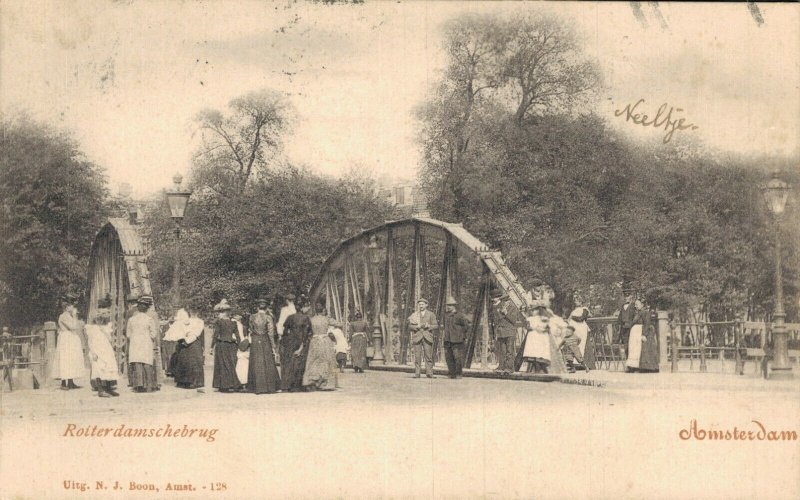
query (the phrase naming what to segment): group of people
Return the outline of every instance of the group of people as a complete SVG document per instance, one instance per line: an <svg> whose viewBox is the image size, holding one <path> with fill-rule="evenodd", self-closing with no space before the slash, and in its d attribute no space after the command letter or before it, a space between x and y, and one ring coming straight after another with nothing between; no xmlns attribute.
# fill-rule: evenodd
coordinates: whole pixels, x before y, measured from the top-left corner
<svg viewBox="0 0 800 500"><path fill-rule="evenodd" d="M342 323L326 315L324 303L316 303L313 313L306 296L295 297L289 294L276 322L268 299L258 299L256 310L245 320L223 299L213 308L216 315L211 343L214 360L213 387L221 392L246 392L262 394L336 389L338 373L344 370L349 351L354 372L363 374L368 365L367 351L370 341L367 322L357 310L351 319L349 341L342 329ZM115 338L109 297L99 302L90 325L85 325L78 317L75 296L65 296L63 313L59 317L55 377L61 379L62 390L79 389L74 380L85 377L82 335L84 331L91 369L91 385L101 398L118 396L119 366L115 354L116 342L127 341L127 361L128 383L134 392L151 392L159 390L160 360L157 345L165 346L166 373L174 378L176 387L204 392L204 321L193 306L178 310L161 343L158 317L152 309L152 296L137 297L125 315L125 336ZM498 372L508 374L518 371L547 373L552 370L574 372L578 368L590 371L585 359L589 332L587 307L576 307L565 320L552 312L546 300L532 299L527 310L518 311L503 291L495 290L491 295L490 321ZM414 358L415 378L421 377L423 363L427 378L433 378L435 332L441 329L449 378L462 378L467 339L472 328L470 319L458 310L458 301L448 296L441 326L425 298L419 299L416 310L406 319ZM658 371L658 340L651 323L649 310L628 291L619 313L619 342L624 344L626 371ZM519 350L515 346L520 318L524 318L525 332Z"/></svg>
<svg viewBox="0 0 800 500"><path fill-rule="evenodd" d="M641 299L636 299L632 291L624 290L624 303L620 310L618 319L619 329L619 341L624 347L626 372L657 372L659 368L659 341L654 327L651 323L651 311Z"/></svg>
<svg viewBox="0 0 800 500"><path fill-rule="evenodd" d="M85 336L90 368L89 372L92 389L97 392L99 397L119 397L117 389L120 371L114 348L116 344L111 313L111 301L108 297L98 302L91 324L87 325L79 318L76 306L77 296L67 295L62 298L63 310L58 320L57 346L54 361L54 378L61 379L61 390L81 389L74 381L86 376L83 340ZM159 389L159 384L154 343L158 337L158 319L150 310L152 297L144 296L136 299L136 308L126 312L126 334L128 341L128 381L134 392L151 392Z"/></svg>
<svg viewBox="0 0 800 500"><path fill-rule="evenodd" d="M337 372L343 370L347 354L346 341L339 322L328 317L323 303L316 303L313 313L306 297L289 295L276 323L267 299L259 299L257 311L249 316L246 327L239 317L230 315L231 307L224 298L213 308L218 317L214 325L212 345L214 360L213 387L224 393L237 392L248 392L259 394L282 392L300 392L320 390L334 390L337 385ZM362 360L359 352L357 328L353 328L353 361L356 371L362 371L366 364L365 351ZM280 363L280 372L276 360Z"/></svg>

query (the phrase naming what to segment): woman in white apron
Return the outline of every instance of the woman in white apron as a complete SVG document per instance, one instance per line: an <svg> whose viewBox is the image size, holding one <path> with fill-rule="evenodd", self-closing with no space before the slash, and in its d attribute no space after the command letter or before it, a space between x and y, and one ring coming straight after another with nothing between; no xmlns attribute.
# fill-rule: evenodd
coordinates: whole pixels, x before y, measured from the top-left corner
<svg viewBox="0 0 800 500"><path fill-rule="evenodd" d="M239 314L232 315L232 318L237 327L238 345L236 368L235 369L238 380L242 384L239 390L243 392L247 391L245 387L248 381L249 361L250 354L249 349L250 340L249 336L245 335L245 328L241 321L243 317Z"/></svg>

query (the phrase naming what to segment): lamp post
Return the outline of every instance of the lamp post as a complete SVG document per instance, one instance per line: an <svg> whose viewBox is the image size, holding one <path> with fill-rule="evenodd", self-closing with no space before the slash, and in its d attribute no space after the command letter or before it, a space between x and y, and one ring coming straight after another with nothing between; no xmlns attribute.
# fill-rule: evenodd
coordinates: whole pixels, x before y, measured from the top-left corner
<svg viewBox="0 0 800 500"><path fill-rule="evenodd" d="M175 257L173 273L173 295L176 305L180 305L181 298L180 289L180 247L181 225L189 199L191 195L191 191L182 189L181 185L183 178L178 172L173 177L174 186L172 190L168 190L166 194L171 216L175 224Z"/></svg>
<svg viewBox="0 0 800 500"><path fill-rule="evenodd" d="M380 314L381 310L379 286L380 286L378 271L381 258L377 237L373 235L367 247L368 254L371 262L373 286L373 331L372 336L374 352L373 361L385 361L382 344L383 338L380 322Z"/></svg>
<svg viewBox="0 0 800 500"><path fill-rule="evenodd" d="M781 271L781 253L780 222L784 211L790 188L788 184L779 178L778 172L776 170L764 191L764 195L770 210L775 217L775 308L773 314L773 357L770 378L779 379L793 379L791 364L788 357L788 341L784 323L785 317L783 305L783 293Z"/></svg>

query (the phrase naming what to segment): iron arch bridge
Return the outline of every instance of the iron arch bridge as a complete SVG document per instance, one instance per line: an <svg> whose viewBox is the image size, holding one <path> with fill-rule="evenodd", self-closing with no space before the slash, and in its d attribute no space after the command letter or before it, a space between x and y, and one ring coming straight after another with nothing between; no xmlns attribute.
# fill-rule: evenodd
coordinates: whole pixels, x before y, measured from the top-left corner
<svg viewBox="0 0 800 500"><path fill-rule="evenodd" d="M324 263L310 291L312 304L323 298L328 315L344 323L347 328L351 315L360 310L373 326L374 360L383 360L382 345L391 361L406 363L409 337L406 319L413 311L419 298L424 297L429 301L429 306L442 324L445 303L449 295L459 301L459 309L472 317L472 331L467 344L465 366L470 366L477 347L483 365L486 361L491 322L488 314L492 290L500 289L520 310L527 306L530 296L504 261L500 252L492 250L459 225L428 218L416 217L384 223L343 241ZM437 333L434 348L438 354L441 341L440 329ZM434 270L429 269L429 263L435 263Z"/></svg>
<svg viewBox="0 0 800 500"><path fill-rule="evenodd" d="M111 218L96 234L91 251L88 270L89 298L85 318L90 323L94 320L98 302L108 296L111 300L111 310L114 327L114 348L121 373L127 373L127 344L124 330L128 314L127 307L128 302L146 295L152 296L150 281L146 261L146 250L135 227L124 218Z"/></svg>

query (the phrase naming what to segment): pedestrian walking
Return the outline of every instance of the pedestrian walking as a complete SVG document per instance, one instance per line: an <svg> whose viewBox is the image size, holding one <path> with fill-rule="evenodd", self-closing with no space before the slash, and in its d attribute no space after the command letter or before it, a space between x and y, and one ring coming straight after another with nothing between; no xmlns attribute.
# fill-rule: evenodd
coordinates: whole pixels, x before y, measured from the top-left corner
<svg viewBox="0 0 800 500"><path fill-rule="evenodd" d="M457 310L458 302L451 296L447 298L445 307L446 313L444 320L444 332L443 341L445 352L445 357L448 368L448 377L458 379L462 377L465 349L465 345L471 322L465 315Z"/></svg>
<svg viewBox="0 0 800 500"><path fill-rule="evenodd" d="M426 368L426 376L429 378L435 378L433 374L433 353L434 331L439 327L435 314L431 311L427 309L428 303L426 299L422 298L417 301L417 311L411 314L408 319L408 325L411 332L411 340L414 351L415 373L414 378L420 378L421 374L421 365L424 358Z"/></svg>

